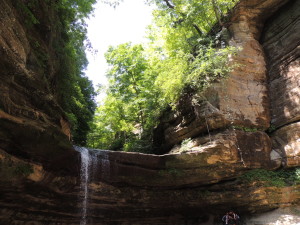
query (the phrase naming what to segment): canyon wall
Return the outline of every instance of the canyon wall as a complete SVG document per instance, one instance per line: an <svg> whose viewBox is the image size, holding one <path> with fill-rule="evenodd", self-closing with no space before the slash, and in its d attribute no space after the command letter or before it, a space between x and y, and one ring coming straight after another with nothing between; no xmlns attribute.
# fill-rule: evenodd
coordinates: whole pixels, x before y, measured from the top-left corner
<svg viewBox="0 0 300 225"><path fill-rule="evenodd" d="M299 183L292 179L298 176L300 148L299 96L299 42L300 6L297 0L242 0L234 9L227 25L231 38L227 41L240 49L234 60L239 66L232 71L228 78L216 83L201 93L183 96L176 111L167 111L155 133L159 155L103 151L91 151L91 155L87 224L179 224L219 224L221 216L229 209L237 210L246 224L272 224L286 220L279 215L277 220L263 218L257 215L274 209L288 207L293 218L287 224L299 224L299 210L300 192ZM79 155L69 143L70 130L63 111L58 104L53 83L59 69L53 41L59 34L54 26L55 15L44 1L40 1L40 24L29 26L12 1L0 0L0 52L1 56L0 63L0 163L0 224L80 224L83 194L79 180ZM264 172L289 167L285 180L271 173ZM41 64L40 51L48 54L47 64ZM270 182L261 178L269 175ZM40 43L38 50L35 40Z"/></svg>
<svg viewBox="0 0 300 225"><path fill-rule="evenodd" d="M300 102L300 47L299 32L300 28L299 13L300 1L294 1L286 5L275 17L271 17L264 27L264 31L261 40L266 56L268 64L268 85L270 101L271 125L272 130L276 130L271 135L273 148L285 158L284 164L289 166L299 166L300 161L300 110L299 106Z"/></svg>
<svg viewBox="0 0 300 225"><path fill-rule="evenodd" d="M1 27L0 40L0 69L1 73L0 80L0 149L1 149L13 155L19 156L33 162L41 163L46 168L50 170L55 170L60 173L63 171L67 173L74 171L74 169L68 169L79 163L77 155L73 150L68 138L70 134L70 130L67 124L64 113L57 101L57 90L55 90L55 80L57 79L59 68L58 58L54 42L54 40L60 38L60 34L56 24L57 18L53 7L42 1L38 1L38 10L35 14L40 23L35 24L28 18L22 1L12 1L0 0L0 23Z"/></svg>

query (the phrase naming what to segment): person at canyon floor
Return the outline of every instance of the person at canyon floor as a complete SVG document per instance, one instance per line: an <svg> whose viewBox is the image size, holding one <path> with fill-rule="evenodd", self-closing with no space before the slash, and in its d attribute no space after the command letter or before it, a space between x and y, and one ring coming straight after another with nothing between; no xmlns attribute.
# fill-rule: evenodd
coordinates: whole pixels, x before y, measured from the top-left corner
<svg viewBox="0 0 300 225"><path fill-rule="evenodd" d="M222 220L224 225L238 225L239 223L239 219L240 219L238 215L231 210L232 211L228 211L222 218Z"/></svg>

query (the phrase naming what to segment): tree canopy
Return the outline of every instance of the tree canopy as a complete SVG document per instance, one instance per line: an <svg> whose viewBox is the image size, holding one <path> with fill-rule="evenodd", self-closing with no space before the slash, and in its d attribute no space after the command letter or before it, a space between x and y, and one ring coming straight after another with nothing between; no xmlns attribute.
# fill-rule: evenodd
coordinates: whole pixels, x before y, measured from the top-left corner
<svg viewBox="0 0 300 225"><path fill-rule="evenodd" d="M155 4L157 9L153 11L154 20L148 29L149 44L143 46L127 43L114 47L110 47L106 54L106 59L110 66L107 76L110 81L106 91L107 95L103 103L97 108L92 131L89 135L89 145L93 147L130 151L152 152L152 133L163 110L169 106L175 107L178 100L184 92L194 90L203 90L217 80L225 76L232 69L229 65L230 55L235 53L235 49L227 46L228 33L225 26L224 17L235 4L237 0L148 0L148 4Z"/></svg>
<svg viewBox="0 0 300 225"><path fill-rule="evenodd" d="M151 70L142 45L133 45L129 42L115 47L110 47L105 56L108 62L111 67L107 74L109 81L109 85L106 98L103 105L98 107L95 118L96 124L94 135L97 137L97 142L95 139L91 140L93 145L97 144L106 148L115 149L125 148L123 150L133 149L133 145L139 149L139 143L143 139L148 139L151 135L148 131L153 125L154 118L157 113L157 108L158 92L154 86L154 81L157 76L155 70Z"/></svg>
<svg viewBox="0 0 300 225"><path fill-rule="evenodd" d="M57 40L56 50L60 61L60 68L57 83L59 94L59 100L72 126L72 138L74 143L80 145L86 145L87 135L90 129L90 124L93 117L96 105L94 101L95 92L92 83L85 75L84 70L86 69L88 62L84 51L91 48L86 35L87 32L85 20L93 11L93 5L97 0L60 0L55 3L56 5L57 13L60 18L59 30L61 31L61 38Z"/></svg>

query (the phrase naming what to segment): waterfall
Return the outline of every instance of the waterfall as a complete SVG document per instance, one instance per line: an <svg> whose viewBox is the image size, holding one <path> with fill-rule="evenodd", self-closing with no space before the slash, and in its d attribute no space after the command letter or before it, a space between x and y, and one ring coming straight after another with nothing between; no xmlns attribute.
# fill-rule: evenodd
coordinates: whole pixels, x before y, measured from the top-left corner
<svg viewBox="0 0 300 225"><path fill-rule="evenodd" d="M87 221L87 216L88 196L88 187L90 171L89 170L91 162L91 157L88 149L87 149L83 147L77 147L76 145L75 149L80 152L81 158L81 165L80 174L81 184L80 186L83 193L83 197L81 211L81 218L80 225L86 225Z"/></svg>
<svg viewBox="0 0 300 225"><path fill-rule="evenodd" d="M74 146L76 151L80 152L81 158L80 176L81 182L80 187L83 194L81 212L81 218L80 225L87 225L88 209L88 203L89 195L89 191L88 187L90 182L94 180L108 179L110 176L110 164L108 151L102 150L89 149L82 147Z"/></svg>

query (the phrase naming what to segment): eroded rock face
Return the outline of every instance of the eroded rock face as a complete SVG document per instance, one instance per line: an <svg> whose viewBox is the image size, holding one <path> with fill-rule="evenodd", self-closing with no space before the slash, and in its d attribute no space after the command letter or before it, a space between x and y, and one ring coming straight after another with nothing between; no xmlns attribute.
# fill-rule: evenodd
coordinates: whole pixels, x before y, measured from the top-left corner
<svg viewBox="0 0 300 225"><path fill-rule="evenodd" d="M300 160L300 122L300 48L299 32L300 28L300 1L291 1L281 9L275 16L270 18L266 24L262 38L262 43L264 47L268 61L269 94L271 102L271 127L274 129L279 128L271 135L273 142L273 146L274 150L280 153L285 159L284 166L299 166Z"/></svg>
<svg viewBox="0 0 300 225"><path fill-rule="evenodd" d="M164 143L160 146L162 152L169 150L174 145L189 137L194 137L202 133L206 133L212 130L229 127L229 125L256 128L262 130L266 130L270 125L270 101L268 93L267 72L264 50L259 41L264 21L281 6L288 1L272 0L274 1L242 1L236 6L228 27L231 37L229 44L240 49L233 61L239 66L232 71L227 79L213 85L202 93L200 101L196 98L196 105L195 102L195 96L184 97L179 103L178 111L174 112L168 112L173 116L168 115L162 119L162 123L158 130L158 144ZM164 137L163 141L161 136Z"/></svg>
<svg viewBox="0 0 300 225"><path fill-rule="evenodd" d="M300 120L300 106L299 108L300 100L300 42L299 38L300 22L300 1L291 1L278 12L275 17L271 17L266 24L262 38L262 42L268 62L269 92L271 105L272 125L278 127Z"/></svg>
<svg viewBox="0 0 300 225"><path fill-rule="evenodd" d="M277 130L272 134L273 148L275 150L283 157L283 165L288 167L299 166L300 164L300 122L298 122L283 127Z"/></svg>
<svg viewBox="0 0 300 225"><path fill-rule="evenodd" d="M159 156L149 156L137 153L126 154L118 152L99 151L97 155L94 149L91 155L92 161L90 165L90 174L88 187L87 216L87 224L109 225L117 224L121 225L134 224L139 225L148 224L176 224L180 225L185 224L195 225L204 224L210 225L219 223L222 216L229 207L235 210L244 218L254 213L261 213L282 206L292 206L300 203L300 185L281 187L275 187L258 180L249 182L243 178L236 179L237 172L233 175L234 166L225 163L226 168L222 167L222 162L218 162L216 166L211 165L215 172L210 171L206 174L194 174L193 176L202 176L201 180L207 180L212 177L219 177L218 171L223 170L224 181L203 185L195 185L194 180L189 179L193 170L197 170L196 162L202 151L195 144L191 153L168 155L163 158ZM38 168L29 173L23 174L23 180L17 179L10 179L2 180L0 187L0 222L4 224L35 224L39 225L50 224L79 224L82 214L83 191L79 188L78 179L65 176L59 177L44 170L39 166L32 164ZM10 158L7 153L1 152L0 157L2 163L11 162L11 169L15 171L25 161L15 158ZM143 170L157 170L152 164L155 160L160 165L157 172L161 178L160 182L155 183L150 180L155 179L156 174L146 176L141 167L151 167ZM242 164L239 158L230 156L231 164ZM210 165L203 165L202 170L206 170ZM231 177L227 180L225 173L227 171ZM163 179L173 186L164 185ZM189 180L190 185L181 186ZM199 151L199 155L194 155L195 151ZM149 165L140 164L147 161ZM115 174L111 174L114 170L118 170ZM147 178L148 182L142 181ZM223 160L229 162L228 158Z"/></svg>
<svg viewBox="0 0 300 225"><path fill-rule="evenodd" d="M54 22L55 18L54 9L50 7L43 1L39 1L40 22L36 27L32 24L20 14L17 1L12 1L0 0L0 24L1 28L0 39L0 72L1 70L0 82L0 148L11 154L23 157L43 164L46 169L73 174L75 170L74 165L78 164L78 155L74 151L68 139L70 130L64 116L63 110L61 109L56 100L55 91L51 86L56 78L58 67L57 57L53 45L53 40L58 35L55 30ZM51 33L50 27L54 29ZM43 18L46 14L48 18Z"/></svg>
<svg viewBox="0 0 300 225"><path fill-rule="evenodd" d="M101 167L95 171L99 173L98 180L103 180L109 183L126 183L135 186L142 186L164 188L175 188L191 186L196 186L216 183L220 181L235 178L247 170L256 168L273 169L278 168L281 164L276 161L271 159L271 143L269 137L263 132L256 132L229 131L211 136L211 141L200 138L195 139L185 146L181 147L181 150L174 154L160 155L162 156L134 153L128 153L105 151L99 153L95 150L95 156L100 160L100 164L105 164L107 159L109 164L109 169Z"/></svg>
<svg viewBox="0 0 300 225"><path fill-rule="evenodd" d="M93 184L91 187L92 191L90 204L95 206L99 204L99 208L95 207L93 212L91 212L90 223L96 225L98 220L103 222L98 224L113 224L113 222L118 222L118 224L179 224L177 225L186 224L205 224L209 225L216 224L220 224L220 218L227 209L226 207L230 206L238 210L239 214L243 217L251 212L262 212L278 207L278 204L297 204L299 201L299 187L287 188L273 188L253 187L249 190L247 185L243 185L236 182L228 182L227 184L212 186L207 189L200 188L172 190L160 190L113 187L101 184ZM120 211L116 212L112 209L101 211L103 205L109 202L120 208ZM288 196L284 197L284 193L289 193ZM214 218L209 218L211 213ZM108 194L112 198L106 198Z"/></svg>
<svg viewBox="0 0 300 225"><path fill-rule="evenodd" d="M57 172L51 173L45 169L41 164L36 164L29 161L11 155L0 149L0 175L1 179L0 186L0 193L1 197L0 204L0 224L38 224L42 225L47 224L77 224L80 220L81 214L79 205L81 202L77 200L79 195L79 181L78 177L68 176L64 173L59 176Z"/></svg>

